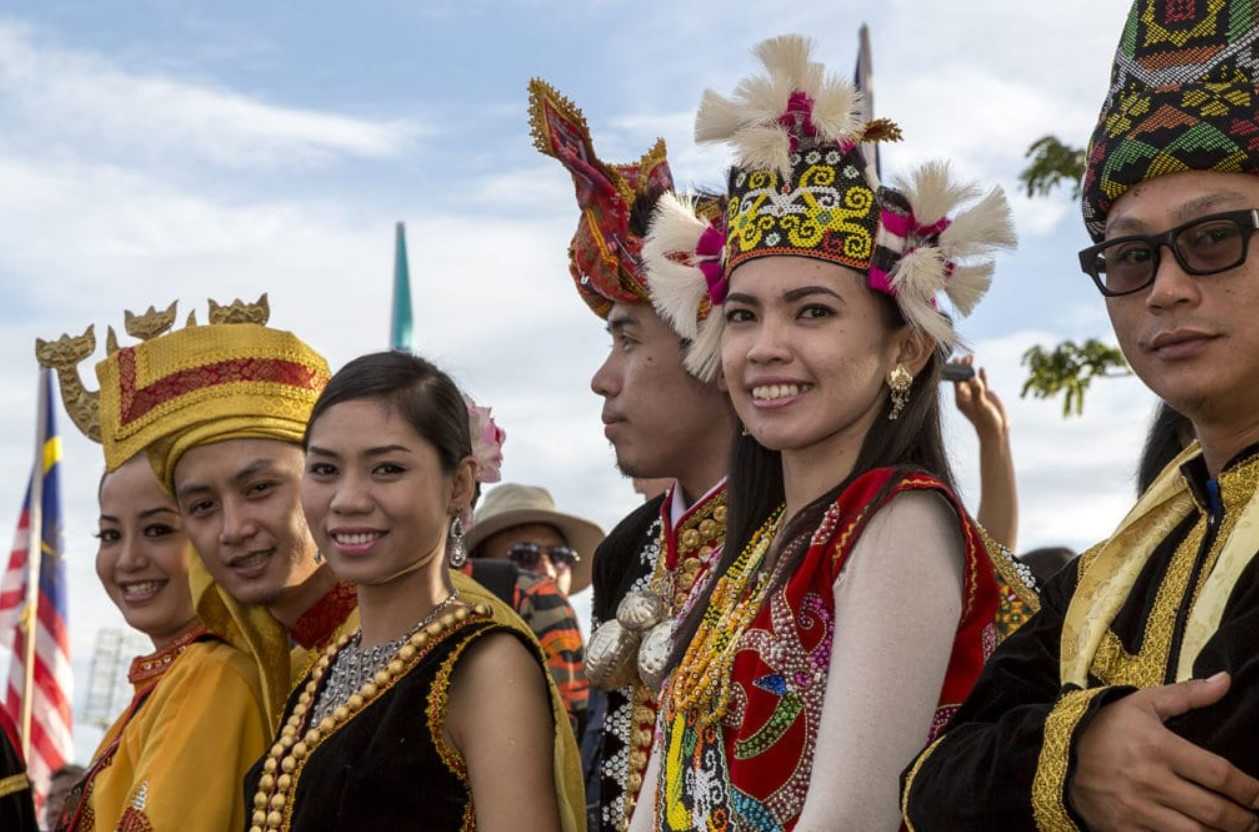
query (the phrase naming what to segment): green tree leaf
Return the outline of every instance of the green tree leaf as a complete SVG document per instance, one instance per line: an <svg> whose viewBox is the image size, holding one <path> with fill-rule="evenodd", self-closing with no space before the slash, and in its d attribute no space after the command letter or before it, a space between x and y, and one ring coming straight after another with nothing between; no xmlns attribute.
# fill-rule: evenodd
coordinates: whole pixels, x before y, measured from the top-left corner
<svg viewBox="0 0 1259 832"><path fill-rule="evenodd" d="M1084 175L1086 158L1085 149L1066 145L1054 135L1046 135L1032 144L1024 156L1033 160L1020 174L1019 179L1024 183L1028 197L1046 196L1065 182L1071 182L1073 198L1078 199L1081 195L1081 181Z"/></svg>
<svg viewBox="0 0 1259 832"><path fill-rule="evenodd" d="M1022 365L1028 367L1029 373L1019 395L1024 398L1031 394L1036 398L1047 399L1063 393L1063 418L1082 415L1086 394L1094 378L1107 378L1131 375L1131 371L1119 349L1095 339L1088 339L1081 345L1069 340L1060 343L1051 348L1036 345L1027 350L1022 357Z"/></svg>

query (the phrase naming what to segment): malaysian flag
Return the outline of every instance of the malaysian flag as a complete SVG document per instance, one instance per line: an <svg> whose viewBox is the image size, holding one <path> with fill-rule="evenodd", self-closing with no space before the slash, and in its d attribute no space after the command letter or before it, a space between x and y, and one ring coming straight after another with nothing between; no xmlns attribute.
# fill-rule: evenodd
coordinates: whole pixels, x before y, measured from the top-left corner
<svg viewBox="0 0 1259 832"><path fill-rule="evenodd" d="M22 745L38 808L42 805L52 774L69 761L73 753L71 704L72 680L67 622L68 598L61 536L62 516L59 483L61 445L54 418L51 371L40 370L37 442L37 465L27 489L8 566L0 578L0 641L11 648L10 674L1 704L21 732ZM36 635L32 645L27 639L33 623ZM31 557L33 548L40 556Z"/></svg>

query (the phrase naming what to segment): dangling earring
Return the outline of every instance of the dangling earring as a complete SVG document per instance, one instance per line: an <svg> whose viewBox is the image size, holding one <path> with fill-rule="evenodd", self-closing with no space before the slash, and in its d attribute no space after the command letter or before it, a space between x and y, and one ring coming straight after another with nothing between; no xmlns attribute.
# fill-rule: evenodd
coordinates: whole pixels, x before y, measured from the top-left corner
<svg viewBox="0 0 1259 832"><path fill-rule="evenodd" d="M891 391L891 407L888 417L890 421L898 420L909 401L911 388L913 383L913 377L903 365L898 363L888 377L888 385Z"/></svg>
<svg viewBox="0 0 1259 832"><path fill-rule="evenodd" d="M450 527L450 548L448 556L448 561L451 568L460 569L466 564L467 554L464 544L465 531L461 519L456 516L453 520Z"/></svg>

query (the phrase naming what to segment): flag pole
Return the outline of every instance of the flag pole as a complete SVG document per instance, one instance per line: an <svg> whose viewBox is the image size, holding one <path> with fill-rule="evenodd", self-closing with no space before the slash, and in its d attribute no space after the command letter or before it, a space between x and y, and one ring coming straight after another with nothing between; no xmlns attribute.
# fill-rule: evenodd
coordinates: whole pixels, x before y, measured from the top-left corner
<svg viewBox="0 0 1259 832"><path fill-rule="evenodd" d="M30 491L28 551L27 597L22 616L22 624L25 628L21 738L24 759L29 759L31 739L30 735L34 694L35 649L37 636L43 539L42 505L45 470L45 449L47 434L49 391L48 382L49 370L41 369L38 387L36 450Z"/></svg>
<svg viewBox="0 0 1259 832"><path fill-rule="evenodd" d="M395 249L390 338L390 349L410 352L414 349L412 304L404 224L400 221L396 225Z"/></svg>

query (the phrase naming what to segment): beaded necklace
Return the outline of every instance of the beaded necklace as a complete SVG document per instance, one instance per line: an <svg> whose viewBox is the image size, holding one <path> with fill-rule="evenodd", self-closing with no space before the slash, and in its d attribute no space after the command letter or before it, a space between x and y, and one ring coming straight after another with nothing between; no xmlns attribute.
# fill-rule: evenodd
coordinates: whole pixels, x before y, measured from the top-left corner
<svg viewBox="0 0 1259 832"><path fill-rule="evenodd" d="M423 629L459 598L458 590L454 590L399 638L367 648L362 647L362 629L354 633L344 648L335 656L327 676L327 682L316 701L316 706L312 721L317 724L346 702L348 698L392 659L413 634Z"/></svg>
<svg viewBox="0 0 1259 832"><path fill-rule="evenodd" d="M713 726L724 717L730 702L733 664L740 638L762 606L772 578L760 568L781 525L785 507L779 507L756 532L716 585L703 618L674 675L669 694L675 713L695 713L702 726Z"/></svg>
<svg viewBox="0 0 1259 832"><path fill-rule="evenodd" d="M292 811L298 775L315 749L338 729L406 674L453 630L471 620L491 617L491 609L482 603L471 607L460 606L445 613L411 634L401 645L390 660L365 682L328 716L314 720L314 709L320 686L338 653L350 643L351 636L347 634L328 647L310 672L310 676L278 739L268 752L253 802L250 832L265 832L286 827Z"/></svg>

